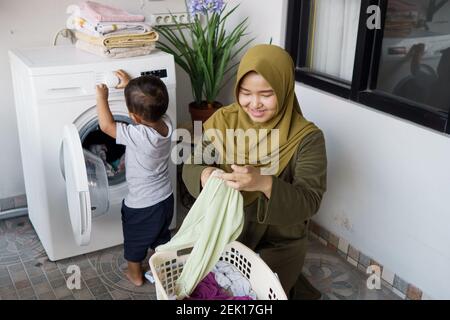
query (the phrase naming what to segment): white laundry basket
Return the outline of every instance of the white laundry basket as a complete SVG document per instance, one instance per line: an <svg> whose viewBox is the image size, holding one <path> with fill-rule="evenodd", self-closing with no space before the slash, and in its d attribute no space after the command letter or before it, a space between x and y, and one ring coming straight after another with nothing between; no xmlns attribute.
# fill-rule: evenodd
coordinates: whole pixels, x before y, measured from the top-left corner
<svg viewBox="0 0 450 320"><path fill-rule="evenodd" d="M278 278L261 258L251 250L240 242L235 241L227 245L220 259L231 264L237 268L249 281L253 290L257 296L257 300L287 300L287 297L280 283ZM158 300L168 300L170 296L174 296L175 282L181 274L184 265L190 254L179 255L175 252L155 252L149 260L150 267L155 281L156 291Z"/></svg>

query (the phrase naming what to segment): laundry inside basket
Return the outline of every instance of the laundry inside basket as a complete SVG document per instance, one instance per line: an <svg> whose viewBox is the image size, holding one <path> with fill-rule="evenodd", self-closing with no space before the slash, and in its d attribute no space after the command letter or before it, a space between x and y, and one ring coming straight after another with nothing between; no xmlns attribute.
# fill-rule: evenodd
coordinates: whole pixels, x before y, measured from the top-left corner
<svg viewBox="0 0 450 320"><path fill-rule="evenodd" d="M211 272L200 282L187 300L256 300L256 293L252 290L251 285L247 278L230 263L223 261L219 261L214 267L212 272Z"/></svg>

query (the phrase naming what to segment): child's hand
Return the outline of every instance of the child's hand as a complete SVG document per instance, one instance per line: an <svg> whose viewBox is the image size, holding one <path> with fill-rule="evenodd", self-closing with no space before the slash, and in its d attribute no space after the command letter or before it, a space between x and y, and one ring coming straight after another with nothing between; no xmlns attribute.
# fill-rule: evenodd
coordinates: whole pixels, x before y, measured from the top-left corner
<svg viewBox="0 0 450 320"><path fill-rule="evenodd" d="M96 92L97 100L103 100L101 101L108 100L109 91L107 86L104 84L98 84L96 87Z"/></svg>
<svg viewBox="0 0 450 320"><path fill-rule="evenodd" d="M125 71L121 70L117 70L115 73L117 77L118 77L120 81L116 88L119 89L124 89L128 84L131 79L130 77Z"/></svg>

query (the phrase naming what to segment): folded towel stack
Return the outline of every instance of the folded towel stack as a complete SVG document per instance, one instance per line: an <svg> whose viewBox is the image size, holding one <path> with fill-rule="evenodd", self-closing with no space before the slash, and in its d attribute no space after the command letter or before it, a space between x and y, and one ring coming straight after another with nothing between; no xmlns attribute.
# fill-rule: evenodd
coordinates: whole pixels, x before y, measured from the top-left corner
<svg viewBox="0 0 450 320"><path fill-rule="evenodd" d="M147 55L153 51L159 36L148 24L144 23L145 17L141 15L133 15L123 10L91 1L85 1L80 6L72 5L67 8L67 12L70 16L67 21L67 28L73 30L77 40L76 47L80 49L103 57L114 58L122 58Z"/></svg>

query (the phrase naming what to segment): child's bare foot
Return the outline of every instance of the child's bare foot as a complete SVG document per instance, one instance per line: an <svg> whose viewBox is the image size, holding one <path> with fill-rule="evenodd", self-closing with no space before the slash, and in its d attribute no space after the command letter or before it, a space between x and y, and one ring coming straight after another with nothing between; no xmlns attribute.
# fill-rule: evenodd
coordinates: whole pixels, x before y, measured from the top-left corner
<svg viewBox="0 0 450 320"><path fill-rule="evenodd" d="M126 277L127 275L128 280L136 286L139 287L143 285L144 281L142 275L137 277L132 276L128 270L126 271L125 272Z"/></svg>
<svg viewBox="0 0 450 320"><path fill-rule="evenodd" d="M143 285L144 282L142 269L140 263L132 262L128 261L128 270L124 272L126 273L125 274L131 283L132 282L134 285L139 287Z"/></svg>

